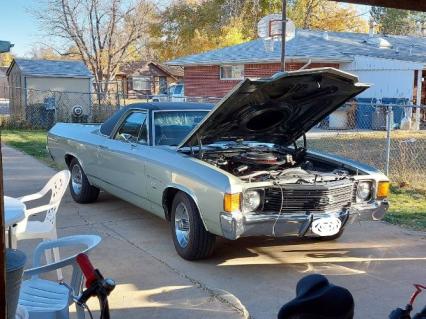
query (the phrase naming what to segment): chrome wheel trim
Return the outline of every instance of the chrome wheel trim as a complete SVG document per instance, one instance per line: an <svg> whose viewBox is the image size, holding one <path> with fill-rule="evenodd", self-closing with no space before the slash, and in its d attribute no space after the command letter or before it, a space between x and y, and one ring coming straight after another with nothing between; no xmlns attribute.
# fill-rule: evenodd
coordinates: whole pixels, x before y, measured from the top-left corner
<svg viewBox="0 0 426 319"><path fill-rule="evenodd" d="M82 181L83 177L82 175L82 171L79 165L75 165L72 167L71 176L71 185L73 190L76 195L80 195L82 187Z"/></svg>
<svg viewBox="0 0 426 319"><path fill-rule="evenodd" d="M190 228L190 224L188 211L184 203L180 202L176 207L175 212L175 218L174 222L175 226L175 233L177 241L178 242L180 247L185 248L187 247L189 242Z"/></svg>

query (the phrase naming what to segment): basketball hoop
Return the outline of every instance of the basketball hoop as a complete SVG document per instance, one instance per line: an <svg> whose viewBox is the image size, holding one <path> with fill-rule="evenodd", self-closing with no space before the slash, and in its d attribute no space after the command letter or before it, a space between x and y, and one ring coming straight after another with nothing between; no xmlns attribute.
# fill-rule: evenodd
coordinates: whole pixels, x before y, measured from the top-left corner
<svg viewBox="0 0 426 319"><path fill-rule="evenodd" d="M258 23L258 36L265 40L271 39L275 41L280 41L282 34L282 18L281 14L271 14L262 18ZM288 41L294 38L295 34L295 25L291 20L287 20L286 25L286 35L285 39Z"/></svg>
<svg viewBox="0 0 426 319"><path fill-rule="evenodd" d="M270 20L269 23L269 37L274 38L276 38L281 37L282 33L282 20L280 19L276 19L278 20Z"/></svg>

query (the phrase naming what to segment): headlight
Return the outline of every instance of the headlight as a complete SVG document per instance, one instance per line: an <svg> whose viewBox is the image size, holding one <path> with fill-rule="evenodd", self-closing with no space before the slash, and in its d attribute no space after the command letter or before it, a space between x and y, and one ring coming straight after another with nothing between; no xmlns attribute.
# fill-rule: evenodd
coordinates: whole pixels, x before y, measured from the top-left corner
<svg viewBox="0 0 426 319"><path fill-rule="evenodd" d="M371 196L371 189L372 183L370 182L359 182L357 188L356 194L358 202L359 201L364 201L368 200Z"/></svg>
<svg viewBox="0 0 426 319"><path fill-rule="evenodd" d="M261 197L259 191L251 190L249 191L244 192L243 196L243 200L242 207L244 212L254 211L260 206L261 202Z"/></svg>

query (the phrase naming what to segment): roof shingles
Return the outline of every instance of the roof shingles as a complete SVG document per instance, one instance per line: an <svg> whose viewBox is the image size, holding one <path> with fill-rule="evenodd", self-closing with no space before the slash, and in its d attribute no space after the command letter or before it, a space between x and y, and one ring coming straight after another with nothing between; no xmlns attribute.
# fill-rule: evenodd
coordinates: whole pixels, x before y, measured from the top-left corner
<svg viewBox="0 0 426 319"><path fill-rule="evenodd" d="M23 75L58 77L70 77L89 78L93 75L82 61L64 61L42 60L20 59L14 59L15 62L21 71Z"/></svg>
<svg viewBox="0 0 426 319"><path fill-rule="evenodd" d="M297 30L295 37L286 43L286 56L290 59L305 59L328 60L347 62L351 61L355 55L362 55L375 57L401 60L426 63L426 40L424 37L402 36L389 36L375 35L378 37L383 37L392 44L392 47L387 49L372 45L367 42L369 35L362 33L338 32L329 32L310 30ZM167 63L170 65L193 65L245 63L255 63L276 62L280 62L281 44L278 40L274 42L274 51L267 51L264 39L256 39L251 41L236 45L176 59Z"/></svg>

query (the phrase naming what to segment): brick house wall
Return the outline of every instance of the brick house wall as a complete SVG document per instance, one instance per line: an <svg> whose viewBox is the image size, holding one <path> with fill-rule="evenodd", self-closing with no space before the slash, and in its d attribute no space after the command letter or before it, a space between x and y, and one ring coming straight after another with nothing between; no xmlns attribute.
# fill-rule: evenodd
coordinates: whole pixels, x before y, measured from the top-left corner
<svg viewBox="0 0 426 319"><path fill-rule="evenodd" d="M220 80L220 65L213 65L211 66L185 66L184 73L185 95L195 97L222 97L231 90L234 86L240 82L239 80ZM245 77L266 77L272 75L280 70L280 63L271 63L267 64L244 64L244 73ZM330 67L339 68L339 64L331 63L312 63L309 68L326 67ZM286 63L286 70L298 70L306 63Z"/></svg>

